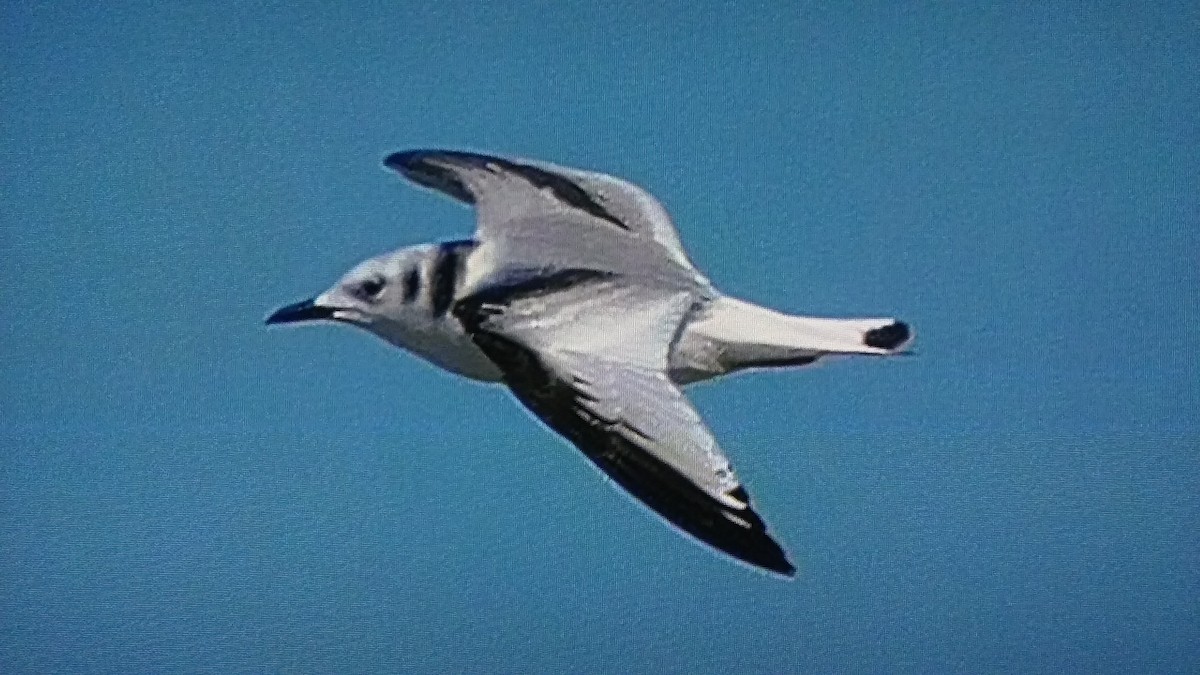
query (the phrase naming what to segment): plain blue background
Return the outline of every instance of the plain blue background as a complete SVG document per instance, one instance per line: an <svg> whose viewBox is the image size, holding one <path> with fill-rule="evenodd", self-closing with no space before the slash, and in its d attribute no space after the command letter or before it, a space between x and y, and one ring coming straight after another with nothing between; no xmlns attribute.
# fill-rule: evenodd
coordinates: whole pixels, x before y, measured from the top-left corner
<svg viewBox="0 0 1200 675"><path fill-rule="evenodd" d="M3 336L0 384L0 671L17 672L853 672L1197 672L1200 668L1200 337L1196 316L1200 276L1200 11L1195 3L998 3L995 7L866 5L846 13L815 3L624 3L359 3L353 8L294 3L4 3L0 45ZM381 170L388 151L425 146L485 149L606 171L643 183L669 206L691 256L725 292L793 312L838 316L900 315L918 329L917 358L843 361L812 370L739 376L691 390L766 517L801 569L793 583L758 574L694 544L621 496L564 443L533 422L504 391L457 379L344 327L265 330L266 312L321 290L359 259L397 246L470 233L471 212Z"/></svg>

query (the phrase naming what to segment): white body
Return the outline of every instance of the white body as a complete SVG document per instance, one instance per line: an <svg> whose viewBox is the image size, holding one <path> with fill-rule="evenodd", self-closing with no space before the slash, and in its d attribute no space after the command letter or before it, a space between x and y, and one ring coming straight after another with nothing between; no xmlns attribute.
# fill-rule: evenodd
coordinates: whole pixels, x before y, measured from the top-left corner
<svg viewBox="0 0 1200 675"><path fill-rule="evenodd" d="M687 384L708 379L738 370L755 368L759 364L802 366L828 355L853 354L880 356L894 353L902 344L890 350L865 345L863 336L866 332L892 324L895 319L837 319L788 315L754 304L718 294L687 318L669 352L669 376L676 384ZM455 374L482 381L501 381L502 373L482 352L451 313L434 316L427 303L406 313L404 322L377 321L368 328L383 339ZM479 246L466 256L466 272L460 294L468 293L485 275L478 270L489 266L487 246ZM434 284L436 246L424 245L409 249L416 257L417 268L426 288Z"/></svg>

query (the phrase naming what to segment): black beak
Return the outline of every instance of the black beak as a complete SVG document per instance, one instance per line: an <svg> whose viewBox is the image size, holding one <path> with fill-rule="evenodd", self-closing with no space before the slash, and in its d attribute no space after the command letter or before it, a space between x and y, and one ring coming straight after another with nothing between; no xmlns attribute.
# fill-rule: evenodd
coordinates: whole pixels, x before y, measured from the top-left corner
<svg viewBox="0 0 1200 675"><path fill-rule="evenodd" d="M334 309L329 307L315 305L313 299L292 304L281 308L266 318L265 323L269 325L274 324L289 323L333 318Z"/></svg>

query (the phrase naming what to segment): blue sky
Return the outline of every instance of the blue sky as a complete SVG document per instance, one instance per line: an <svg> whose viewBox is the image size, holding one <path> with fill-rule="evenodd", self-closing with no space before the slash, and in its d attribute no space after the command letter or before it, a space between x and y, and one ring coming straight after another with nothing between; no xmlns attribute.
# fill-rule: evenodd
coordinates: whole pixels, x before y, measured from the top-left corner
<svg viewBox="0 0 1200 675"><path fill-rule="evenodd" d="M1194 3L826 8L819 2L590 7L583 3L361 3L333 10L317 3L162 4L5 3L0 31L1 258L6 303L0 376L0 668L6 672L61 670L681 672L1195 671L1200 664L1200 448L1197 295L1200 290L1200 42ZM268 310L319 291L359 259L402 245L469 234L473 216L449 200L410 187L379 165L388 151L447 146L522 155L623 175L654 191L672 212L691 257L727 293L796 313L903 317L918 330L915 359L842 361L812 370L739 376L690 390L801 573L790 584L759 575L695 545L634 506L500 390L457 379L343 327L264 330Z"/></svg>

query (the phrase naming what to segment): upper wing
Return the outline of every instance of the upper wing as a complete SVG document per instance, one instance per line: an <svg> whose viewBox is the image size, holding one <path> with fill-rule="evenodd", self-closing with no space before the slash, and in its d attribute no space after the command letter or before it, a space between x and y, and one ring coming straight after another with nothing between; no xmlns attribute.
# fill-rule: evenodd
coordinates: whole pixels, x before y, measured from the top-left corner
<svg viewBox="0 0 1200 675"><path fill-rule="evenodd" d="M580 270L570 270L518 284L486 290L460 302L454 310L476 343L503 372L507 384L519 400L549 426L572 442L598 467L638 499L685 532L742 561L788 576L795 572L782 549L769 534L712 435L687 399L665 374L666 351L679 324L692 303L686 292L669 295L623 285L609 274ZM606 315L596 311L600 305L611 308ZM576 309L582 299L595 304Z"/></svg>
<svg viewBox="0 0 1200 675"><path fill-rule="evenodd" d="M385 159L384 164L419 184L435 189L477 208L479 239L544 235L529 230L562 227L596 227L613 236L627 236L656 246L664 256L687 270L694 270L683 249L669 214L655 198L639 187L611 176L529 160L447 150L415 150L395 153Z"/></svg>

